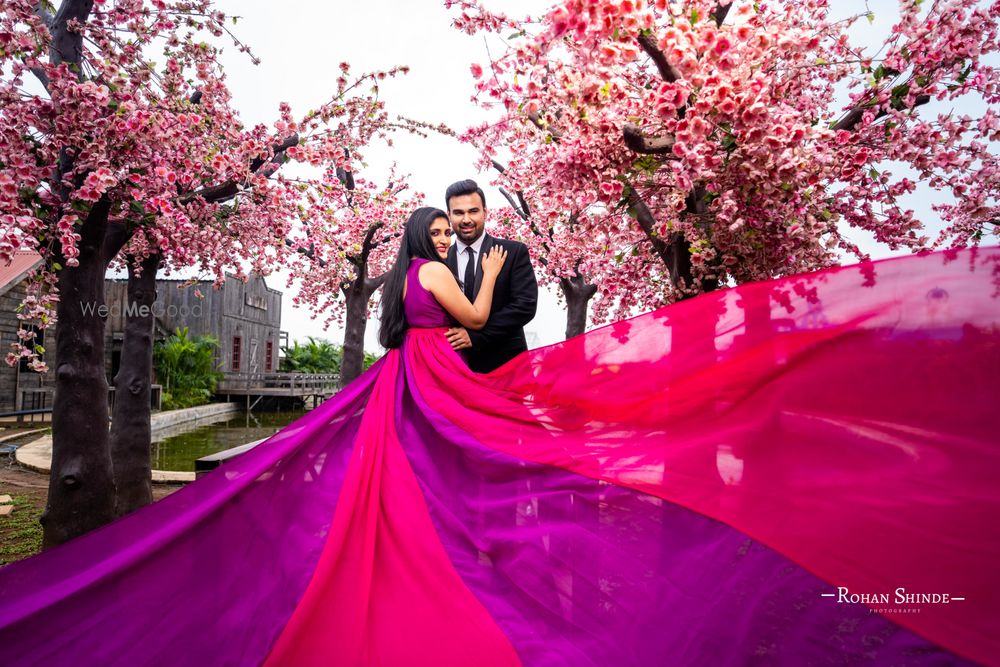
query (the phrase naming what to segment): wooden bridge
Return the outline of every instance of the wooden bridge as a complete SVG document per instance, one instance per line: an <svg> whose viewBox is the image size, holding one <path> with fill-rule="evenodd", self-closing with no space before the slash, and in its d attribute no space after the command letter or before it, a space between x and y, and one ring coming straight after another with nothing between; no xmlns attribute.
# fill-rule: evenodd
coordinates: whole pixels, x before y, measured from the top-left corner
<svg viewBox="0 0 1000 667"><path fill-rule="evenodd" d="M339 389L339 374L273 373L226 373L223 379L217 384L215 395L224 396L228 401L244 396L248 413L265 397L300 398L314 408Z"/></svg>

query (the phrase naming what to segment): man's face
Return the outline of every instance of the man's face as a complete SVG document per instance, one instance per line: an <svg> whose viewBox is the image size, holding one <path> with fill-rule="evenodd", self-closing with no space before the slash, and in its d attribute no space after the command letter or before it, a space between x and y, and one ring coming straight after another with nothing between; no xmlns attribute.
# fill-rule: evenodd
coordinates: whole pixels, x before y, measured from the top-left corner
<svg viewBox="0 0 1000 667"><path fill-rule="evenodd" d="M450 223L459 240L468 245L473 243L484 233L486 210L478 193L472 193L451 197L448 203Z"/></svg>

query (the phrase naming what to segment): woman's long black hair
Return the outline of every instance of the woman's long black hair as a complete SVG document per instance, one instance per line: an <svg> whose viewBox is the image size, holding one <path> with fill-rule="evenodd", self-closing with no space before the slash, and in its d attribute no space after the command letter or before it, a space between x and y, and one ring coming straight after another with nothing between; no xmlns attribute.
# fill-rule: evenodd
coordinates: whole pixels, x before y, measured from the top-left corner
<svg viewBox="0 0 1000 667"><path fill-rule="evenodd" d="M430 225L439 218L448 219L447 214L442 210L431 207L422 207L415 210L407 220L396 262L390 271L384 286L381 301L379 340L381 346L387 349L401 347L407 326L403 303L403 294L407 273L411 263L411 258L420 258L445 263L438 255L430 236Z"/></svg>

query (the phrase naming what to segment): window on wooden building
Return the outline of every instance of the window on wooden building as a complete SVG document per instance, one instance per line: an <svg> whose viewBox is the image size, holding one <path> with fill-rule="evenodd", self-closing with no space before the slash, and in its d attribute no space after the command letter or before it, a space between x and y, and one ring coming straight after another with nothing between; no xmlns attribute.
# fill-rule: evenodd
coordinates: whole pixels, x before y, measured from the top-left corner
<svg viewBox="0 0 1000 667"><path fill-rule="evenodd" d="M241 345L242 341L241 337L234 337L232 345L232 355L230 367L231 371L235 373L240 373Z"/></svg>
<svg viewBox="0 0 1000 667"><path fill-rule="evenodd" d="M273 371L273 341L266 341L265 352L266 356L265 361L265 372L269 373Z"/></svg>

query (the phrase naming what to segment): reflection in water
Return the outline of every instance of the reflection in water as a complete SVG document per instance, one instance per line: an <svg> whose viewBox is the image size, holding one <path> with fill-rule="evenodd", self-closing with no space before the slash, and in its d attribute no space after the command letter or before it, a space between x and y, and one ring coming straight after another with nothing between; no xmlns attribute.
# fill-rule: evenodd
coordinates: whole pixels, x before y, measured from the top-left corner
<svg viewBox="0 0 1000 667"><path fill-rule="evenodd" d="M195 460L204 456L268 437L306 413L303 409L294 411L268 412L247 414L243 413L236 415L227 421L206 425L181 434L168 437L161 441L153 443L152 460L152 467L158 470L191 471L195 469Z"/></svg>

